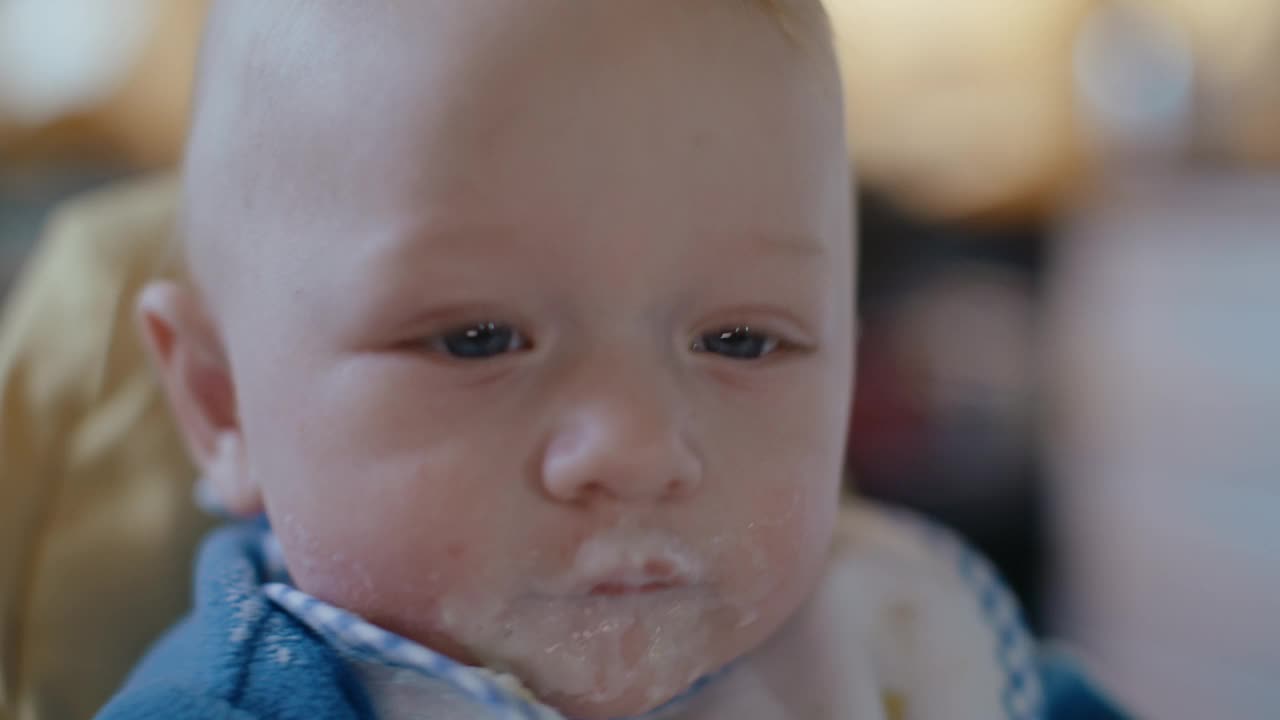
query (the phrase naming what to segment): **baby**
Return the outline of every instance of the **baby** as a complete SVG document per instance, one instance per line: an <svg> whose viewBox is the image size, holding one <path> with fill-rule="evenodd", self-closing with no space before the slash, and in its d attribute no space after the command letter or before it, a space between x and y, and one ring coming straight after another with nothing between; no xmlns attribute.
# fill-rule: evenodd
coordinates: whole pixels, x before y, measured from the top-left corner
<svg viewBox="0 0 1280 720"><path fill-rule="evenodd" d="M852 373L854 248L841 94L826 18L817 0L217 0L210 19L185 172L182 232L189 284L154 283L139 299L139 315L178 423L220 506L249 520L214 533L198 560L195 612L155 648L101 717L414 718L982 719L1044 717L1043 687L1015 608L981 561L924 524L839 502Z"/></svg>

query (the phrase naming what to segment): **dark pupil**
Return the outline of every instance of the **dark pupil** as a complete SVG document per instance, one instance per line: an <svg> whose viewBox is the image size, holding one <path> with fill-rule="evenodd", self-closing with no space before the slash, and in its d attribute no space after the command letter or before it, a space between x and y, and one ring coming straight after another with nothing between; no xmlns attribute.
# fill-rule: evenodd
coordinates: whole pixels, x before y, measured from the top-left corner
<svg viewBox="0 0 1280 720"><path fill-rule="evenodd" d="M731 358L752 359L762 356L765 350L767 341L766 337L745 327L739 327L734 329L710 333L704 336L703 343L707 352L717 353Z"/></svg>
<svg viewBox="0 0 1280 720"><path fill-rule="evenodd" d="M461 358L483 358L500 354L512 348L513 329L489 323L485 323L449 334L443 337L444 345L449 354Z"/></svg>

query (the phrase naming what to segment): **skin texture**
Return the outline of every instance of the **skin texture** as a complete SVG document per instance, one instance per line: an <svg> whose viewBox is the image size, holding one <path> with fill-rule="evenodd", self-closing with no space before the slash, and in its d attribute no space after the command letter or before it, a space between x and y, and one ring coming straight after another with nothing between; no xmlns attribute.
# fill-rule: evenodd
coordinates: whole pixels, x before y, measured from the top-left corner
<svg viewBox="0 0 1280 720"><path fill-rule="evenodd" d="M267 510L299 588L466 662L513 671L543 699L578 718L639 714L675 696L698 677L762 646L807 599L823 572L837 506L852 370L850 187L835 66L814 8L798 8L786 28L746 3L677 0L410 2L259 3L237 0L215 6L187 163L185 238L196 287L154 284L140 298L140 319L192 452L226 505L245 514ZM453 358L445 341L483 322L511 332L510 351L483 359ZM706 338L744 327L776 349L755 360L727 357Z"/></svg>

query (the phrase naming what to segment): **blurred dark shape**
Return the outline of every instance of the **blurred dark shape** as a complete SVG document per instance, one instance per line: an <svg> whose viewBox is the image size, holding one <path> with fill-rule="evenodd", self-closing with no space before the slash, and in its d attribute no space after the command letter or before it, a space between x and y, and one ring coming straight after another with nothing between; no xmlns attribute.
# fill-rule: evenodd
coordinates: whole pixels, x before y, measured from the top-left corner
<svg viewBox="0 0 1280 720"><path fill-rule="evenodd" d="M1104 698L1082 681L1086 675L1083 668L1079 667L1079 662L1062 652L1048 650L1042 659L1041 677L1050 712L1046 720L1124 720L1128 717L1108 698Z"/></svg>
<svg viewBox="0 0 1280 720"><path fill-rule="evenodd" d="M1042 617L1039 593L1043 552L1039 461L1036 449L1036 320L1044 231L1037 225L986 228L929 220L908 213L881 196L869 193L861 201L860 335L855 407L852 424L850 465L859 493L912 507L952 525L989 556L1007 576L1037 625Z"/></svg>

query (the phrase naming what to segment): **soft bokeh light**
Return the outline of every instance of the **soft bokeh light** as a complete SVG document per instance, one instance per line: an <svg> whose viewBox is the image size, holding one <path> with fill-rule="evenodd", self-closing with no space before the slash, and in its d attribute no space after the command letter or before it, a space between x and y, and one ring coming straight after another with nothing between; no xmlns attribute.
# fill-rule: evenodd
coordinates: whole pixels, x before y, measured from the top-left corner
<svg viewBox="0 0 1280 720"><path fill-rule="evenodd" d="M1031 3L1006 0L941 3L926 0L833 0L828 3L834 22L845 75L851 143L863 174L904 201L929 212L954 215L1041 206L1070 183L1081 160L1073 107L1073 84L1069 65L1075 28L1088 3L1084 0L1043 0Z"/></svg>

